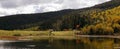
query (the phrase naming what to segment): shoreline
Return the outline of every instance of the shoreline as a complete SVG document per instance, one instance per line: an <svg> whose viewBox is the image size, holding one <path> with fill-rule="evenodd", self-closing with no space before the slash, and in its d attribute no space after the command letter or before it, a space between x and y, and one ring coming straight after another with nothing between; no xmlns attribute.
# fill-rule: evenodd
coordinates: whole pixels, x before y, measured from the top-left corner
<svg viewBox="0 0 120 49"><path fill-rule="evenodd" d="M110 35L76 35L74 36L81 37L103 37L114 38L120 38L120 36Z"/></svg>
<svg viewBox="0 0 120 49"><path fill-rule="evenodd" d="M0 40L12 40L23 41L27 41L38 40L49 39L53 39L51 38L56 39L72 39L83 38L87 37L86 38L88 37L89 39L89 37L92 38L99 38L97 37L104 38L116 38L120 39L120 36L108 35L77 35L73 36L0 36Z"/></svg>

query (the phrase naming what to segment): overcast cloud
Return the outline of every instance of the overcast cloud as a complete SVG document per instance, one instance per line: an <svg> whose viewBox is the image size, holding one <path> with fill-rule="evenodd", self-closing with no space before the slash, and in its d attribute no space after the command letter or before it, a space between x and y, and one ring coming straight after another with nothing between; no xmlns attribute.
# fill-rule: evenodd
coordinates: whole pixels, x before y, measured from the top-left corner
<svg viewBox="0 0 120 49"><path fill-rule="evenodd" d="M0 0L0 16L11 15L15 14L19 14L34 13L39 13L53 11L61 10L66 9L75 9L87 7L94 6L94 5L109 1L111 0Z"/></svg>

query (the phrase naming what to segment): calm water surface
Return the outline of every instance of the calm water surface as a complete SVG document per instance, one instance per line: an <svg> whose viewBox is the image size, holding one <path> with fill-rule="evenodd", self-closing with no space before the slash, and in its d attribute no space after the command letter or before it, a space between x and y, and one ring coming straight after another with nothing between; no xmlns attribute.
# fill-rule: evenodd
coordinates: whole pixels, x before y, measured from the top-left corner
<svg viewBox="0 0 120 49"><path fill-rule="evenodd" d="M120 49L120 39L106 38L83 38L69 39L51 39L53 38L49 39L36 41L31 41L27 42L29 41L25 42L26 41L22 42L24 41L14 42L4 41L0 41L0 49Z"/></svg>

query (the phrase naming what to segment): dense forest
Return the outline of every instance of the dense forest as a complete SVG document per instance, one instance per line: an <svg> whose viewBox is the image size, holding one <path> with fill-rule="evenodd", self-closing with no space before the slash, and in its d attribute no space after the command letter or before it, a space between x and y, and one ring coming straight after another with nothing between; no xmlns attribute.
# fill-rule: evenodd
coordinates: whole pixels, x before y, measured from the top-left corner
<svg viewBox="0 0 120 49"><path fill-rule="evenodd" d="M84 33L83 34L109 34L111 35L115 33L116 34L120 34L120 0L114 0L107 2L97 5L94 5L96 6L80 9L69 9L60 11L52 12L43 13L31 14L26 14L14 15L2 17L0 17L0 29L3 30L45 30L52 29L57 31L70 30L80 30Z"/></svg>

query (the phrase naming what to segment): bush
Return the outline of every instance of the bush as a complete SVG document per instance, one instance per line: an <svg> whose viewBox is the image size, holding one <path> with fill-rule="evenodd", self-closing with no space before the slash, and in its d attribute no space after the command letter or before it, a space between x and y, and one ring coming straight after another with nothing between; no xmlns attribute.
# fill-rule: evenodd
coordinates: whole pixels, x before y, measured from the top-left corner
<svg viewBox="0 0 120 49"><path fill-rule="evenodd" d="M21 36L21 34L15 34L12 36Z"/></svg>
<svg viewBox="0 0 120 49"><path fill-rule="evenodd" d="M101 23L101 24L94 25L90 25L86 27L83 28L82 31L83 32L86 34L93 35L113 35L114 34L114 30L111 26L107 26L107 25Z"/></svg>

